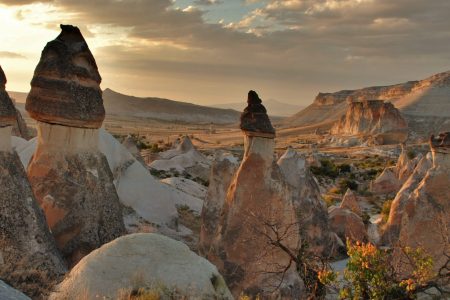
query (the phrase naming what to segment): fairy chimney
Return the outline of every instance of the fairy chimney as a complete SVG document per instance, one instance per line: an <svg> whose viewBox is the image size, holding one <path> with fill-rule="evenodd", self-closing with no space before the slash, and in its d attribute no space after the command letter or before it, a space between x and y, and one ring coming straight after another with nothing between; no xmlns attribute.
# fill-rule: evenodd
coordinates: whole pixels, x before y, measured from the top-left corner
<svg viewBox="0 0 450 300"><path fill-rule="evenodd" d="M54 240L48 228L43 214L34 198L31 187L18 155L11 147L11 134L12 126L16 121L16 111L10 98L5 90L6 78L0 66L0 277L11 285L32 297L41 293L45 294L60 276L64 274L66 268L60 255L57 250Z"/></svg>
<svg viewBox="0 0 450 300"><path fill-rule="evenodd" d="M105 113L100 86L101 79L95 60L78 28L70 25L61 25L61 34L54 40L48 43L42 52L40 61L36 68L31 84L31 90L26 101L26 109L32 118L36 119L38 136L37 147L28 168L28 175L38 202L44 211L50 228L63 255L71 265L93 250L125 233L119 200L113 182L113 176L109 168L106 158L98 149L99 132Z"/></svg>

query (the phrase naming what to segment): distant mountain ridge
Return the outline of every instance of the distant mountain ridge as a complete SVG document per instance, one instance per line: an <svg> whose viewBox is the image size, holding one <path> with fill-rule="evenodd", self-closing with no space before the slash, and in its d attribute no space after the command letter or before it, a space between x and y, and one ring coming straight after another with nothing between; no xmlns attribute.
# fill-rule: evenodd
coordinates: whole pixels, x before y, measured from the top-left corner
<svg viewBox="0 0 450 300"><path fill-rule="evenodd" d="M152 97L138 97L122 94L108 88L103 91L103 97L107 118L110 116L145 119L191 123L205 124L209 123L222 124L230 124L239 122L240 112L230 109L225 109L203 106L190 103L171 100L167 99ZM17 92L8 92L15 101L19 109L23 111L27 93Z"/></svg>
<svg viewBox="0 0 450 300"><path fill-rule="evenodd" d="M287 127L303 126L316 124L328 127L337 121L345 113L349 103L367 100L383 100L388 101L395 105L406 118L412 127L418 131L422 130L420 123L428 124L426 129L429 130L430 125L435 130L450 130L450 71L445 71L431 76L425 79L416 81L410 81L405 83L387 86L378 86L370 87L354 90L343 90L332 93L319 93L312 104L299 112L283 121L283 125Z"/></svg>
<svg viewBox="0 0 450 300"><path fill-rule="evenodd" d="M266 108L269 115L272 116L287 117L291 116L296 112L304 108L304 106L284 103L273 99L269 99L267 100L263 100L263 104ZM231 109L239 111L243 111L247 104L244 100L243 102L226 103L214 105L211 107L226 109Z"/></svg>

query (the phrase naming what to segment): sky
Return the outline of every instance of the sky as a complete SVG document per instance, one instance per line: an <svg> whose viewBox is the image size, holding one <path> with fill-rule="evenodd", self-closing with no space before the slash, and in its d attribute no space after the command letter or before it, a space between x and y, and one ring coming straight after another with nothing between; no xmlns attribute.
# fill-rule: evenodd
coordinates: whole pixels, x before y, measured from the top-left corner
<svg viewBox="0 0 450 300"><path fill-rule="evenodd" d="M272 99L301 106L311 103L318 92L330 92L376 85L385 85L426 78L435 73L450 70L450 1L445 0L134 0L0 0L0 63L8 78L7 90L29 92L31 79L44 45L59 34L59 23L79 26L96 60L103 79L101 86L129 95L160 97L206 105L245 101L248 90L255 89L262 99Z"/></svg>

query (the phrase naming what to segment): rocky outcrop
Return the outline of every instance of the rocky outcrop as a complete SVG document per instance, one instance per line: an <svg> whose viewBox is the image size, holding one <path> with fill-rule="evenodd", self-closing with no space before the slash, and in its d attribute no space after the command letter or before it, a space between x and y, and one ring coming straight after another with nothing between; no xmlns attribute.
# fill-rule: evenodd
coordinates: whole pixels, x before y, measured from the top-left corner
<svg viewBox="0 0 450 300"><path fill-rule="evenodd" d="M359 205L357 197L351 189L347 189L347 190L344 196L340 205L340 208L347 209L351 211L359 216L362 216L362 211L360 205Z"/></svg>
<svg viewBox="0 0 450 300"><path fill-rule="evenodd" d="M431 152L421 159L419 163L414 170L414 171L407 180L401 187L395 197L391 205L389 218L382 234L381 243L387 245L391 245L395 243L398 239L401 222L404 210L409 198L414 191L425 176L427 172L432 166L432 159Z"/></svg>
<svg viewBox="0 0 450 300"><path fill-rule="evenodd" d="M408 182L409 186L401 190L404 194L413 189L409 196L404 198L398 195L396 196L397 203L391 210L387 226L392 238L394 234L398 231L398 244L414 248L418 247L422 248L433 257L434 267L437 270L446 263L447 259L443 253L450 254L450 230L450 203L449 199L450 191L450 133L439 134L437 138L431 137L430 142L433 163L419 183L418 178L422 172L425 166L421 164L416 169L416 179L412 176L411 181ZM400 268L402 267L400 262L403 257L403 252L399 250L394 252L394 257ZM413 183L417 183L416 188L412 187Z"/></svg>
<svg viewBox="0 0 450 300"><path fill-rule="evenodd" d="M209 253L213 238L216 231L221 212L226 199L228 189L238 167L238 160L231 155L222 151L216 151L212 165L207 194L203 206L201 215L202 221L198 250L201 255L205 256Z"/></svg>
<svg viewBox="0 0 450 300"><path fill-rule="evenodd" d="M94 59L78 28L61 25L62 33L53 41L48 43L43 52L32 81L32 87L27 100L26 109L37 122L37 146L32 159L28 166L28 176L39 204L44 211L49 226L63 255L71 265L93 250L118 237L125 232L119 200L113 181L113 177L105 157L98 149L99 137L99 128L105 115L101 98L100 79Z"/></svg>
<svg viewBox="0 0 450 300"><path fill-rule="evenodd" d="M267 124L260 126L252 121L264 122L268 121L268 116L255 115L251 121L241 123L241 128L245 128L245 138L244 142L245 152L241 165L231 181L208 259L214 263L225 278L234 296L237 297L242 293L252 296L259 295L264 298L273 297L299 298L303 291L303 283L298 274L295 266L289 253L298 253L300 238L295 209L289 186L284 180L283 174L274 160L274 131L264 129L272 127ZM283 233L282 242L284 249L274 246L273 239L277 239L276 232ZM247 130L252 130L247 136ZM245 112L242 117L247 118Z"/></svg>
<svg viewBox="0 0 450 300"><path fill-rule="evenodd" d="M361 217L356 214L350 210L345 208L337 207L330 207L328 211L329 213L330 227L333 232L335 232L342 241L346 241L348 239L353 242L359 241L362 242L366 242L368 239L367 231Z"/></svg>
<svg viewBox="0 0 450 300"><path fill-rule="evenodd" d="M128 135L125 139L122 144L135 158L138 162L139 162L144 166L146 166L146 164L142 156L141 155L139 148L137 146L137 142L136 138L130 135Z"/></svg>
<svg viewBox="0 0 450 300"><path fill-rule="evenodd" d="M352 102L348 104L348 108L346 114L331 128L331 133L337 135L369 135L379 144L384 144L404 142L406 140L408 133L407 123L393 104L379 100L365 100L361 102Z"/></svg>
<svg viewBox="0 0 450 300"><path fill-rule="evenodd" d="M36 297L46 293L58 278L65 273L66 268L61 257L56 248L55 242L47 226L45 218L35 199L25 171L17 154L11 147L11 126L15 120L15 110L8 96L5 91L0 101L0 111L2 115L0 130L0 278L30 295ZM0 80L5 76L0 72Z"/></svg>
<svg viewBox="0 0 450 300"><path fill-rule="evenodd" d="M385 168L381 174L374 180L370 184L370 189L372 193L379 194L386 194L397 193L402 186L414 171L416 167L422 158L422 154L419 154L413 158L409 158L408 152L405 145L403 143L401 146L401 153L395 166Z"/></svg>
<svg viewBox="0 0 450 300"><path fill-rule="evenodd" d="M283 175L284 179L288 184L292 194L290 197L293 201L302 240L308 245L308 249L312 254L325 257L334 255L337 250L337 245L335 245L333 236L331 234L328 222L328 218L327 207L321 196L318 184L309 170L309 166L305 158L301 156L292 148L288 148L284 154L280 158L277 163Z"/></svg>
<svg viewBox="0 0 450 300"><path fill-rule="evenodd" d="M168 297L172 294L174 298L201 299L233 299L222 277L217 271L216 267L203 258L198 256L182 243L157 234L140 234L128 235L115 240L94 251L80 261L60 285L56 289L49 299L55 300L64 299L117 299L129 295L139 296L138 291L147 291L157 299Z"/></svg>
<svg viewBox="0 0 450 300"><path fill-rule="evenodd" d="M409 128L416 136L429 136L430 130L438 130L445 131L450 130L448 111L450 111L450 104L448 100L448 95L450 91L450 71L440 73L419 81L411 81L400 84L388 86L377 86L353 90L347 90L331 93L319 93L314 102L308 107L282 122L286 126L295 126L326 127L345 115L349 103L375 99L391 102L399 109L403 116L408 122Z"/></svg>
<svg viewBox="0 0 450 300"><path fill-rule="evenodd" d="M48 43L42 52L40 61L36 68L31 84L32 88L27 98L26 109L30 117L40 122L83 128L100 128L105 117L105 113L100 86L101 78L94 58L87 44L78 28L70 25L61 25L61 34L54 40Z"/></svg>
<svg viewBox="0 0 450 300"><path fill-rule="evenodd" d="M210 163L203 154L200 153L194 146L188 136L184 136L178 143L174 145L174 148L160 153L159 158L153 161L149 166L150 168L161 171L169 172L186 173L195 178L199 178L205 181L208 180L210 172Z"/></svg>

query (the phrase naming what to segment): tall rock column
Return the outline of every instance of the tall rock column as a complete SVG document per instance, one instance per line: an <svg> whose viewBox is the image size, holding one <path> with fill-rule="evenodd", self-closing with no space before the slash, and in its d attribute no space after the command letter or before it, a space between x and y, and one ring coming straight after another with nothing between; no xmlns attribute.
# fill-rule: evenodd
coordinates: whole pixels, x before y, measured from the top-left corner
<svg viewBox="0 0 450 300"><path fill-rule="evenodd" d="M44 211L50 228L62 253L71 266L91 251L120 236L125 232L119 200L113 182L113 178L105 156L98 150L99 130L102 124L105 114L100 86L101 79L95 60L78 28L68 25L61 25L62 32L56 39L48 43L42 52L40 61L36 68L31 84L31 90L26 101L26 109L30 116L37 121L38 137L37 147L28 169L28 175L38 202Z"/></svg>
<svg viewBox="0 0 450 300"><path fill-rule="evenodd" d="M16 121L16 111L10 98L5 90L6 78L0 66L0 279L6 281L11 285L33 297L46 293L54 282L65 273L66 268L61 257L58 252L53 238L47 226L45 218L34 197L24 169L16 152L11 149L11 130Z"/></svg>
<svg viewBox="0 0 450 300"><path fill-rule="evenodd" d="M274 160L274 142L275 132L258 95L253 91L249 91L248 104L241 117L241 128L245 135L245 153L242 163L231 181L222 211L222 213L208 258L215 264L224 276L234 296L237 297L242 293L252 296L259 295L264 298L280 297L290 299L298 299L303 292L303 283L296 271L296 266L289 254L296 255L300 241L294 206L291 199L288 185L284 182L282 173Z"/></svg>

